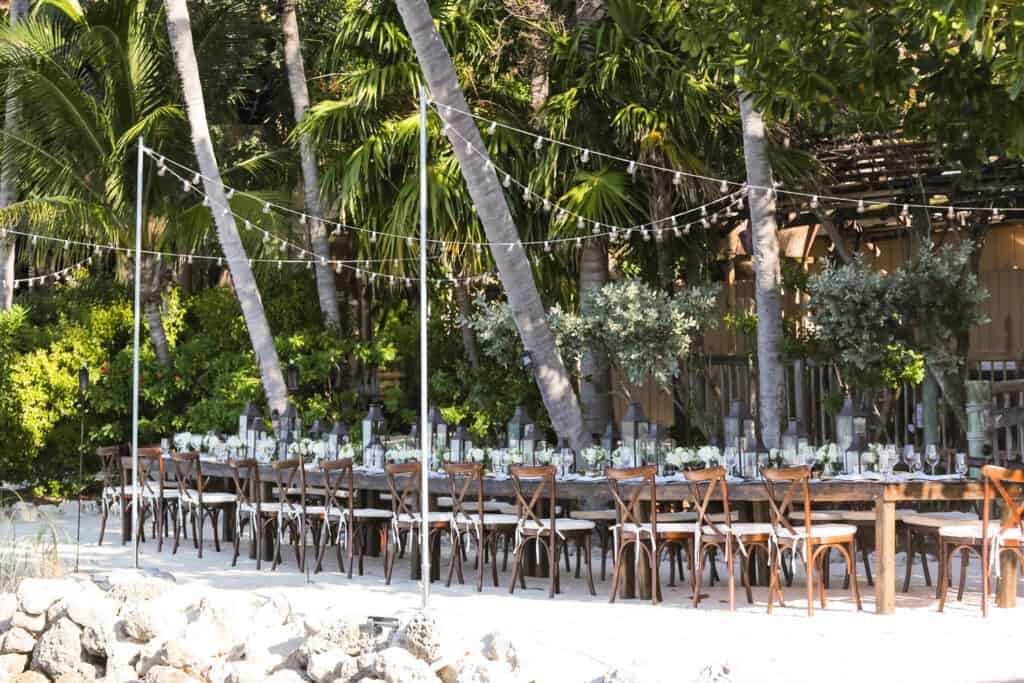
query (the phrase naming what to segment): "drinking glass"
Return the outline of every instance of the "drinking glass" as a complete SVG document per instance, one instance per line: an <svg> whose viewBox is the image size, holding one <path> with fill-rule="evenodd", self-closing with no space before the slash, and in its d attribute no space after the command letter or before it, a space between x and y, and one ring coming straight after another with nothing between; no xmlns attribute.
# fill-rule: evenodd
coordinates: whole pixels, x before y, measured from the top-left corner
<svg viewBox="0 0 1024 683"><path fill-rule="evenodd" d="M931 468L931 474L934 476L936 472L936 467L939 461L939 454L937 448L934 444L930 444L926 447L925 456L926 460Z"/></svg>
<svg viewBox="0 0 1024 683"><path fill-rule="evenodd" d="M903 449L903 460L906 466L908 471L912 471L915 452L914 451L914 446L911 444L906 444Z"/></svg>
<svg viewBox="0 0 1024 683"><path fill-rule="evenodd" d="M919 473L923 471L923 467L921 455L919 452L914 451L911 455L911 463L910 468L913 473Z"/></svg>
<svg viewBox="0 0 1024 683"><path fill-rule="evenodd" d="M729 446L725 448L724 454L724 458L728 469L727 470L729 475L733 475L737 474L738 462L737 452L735 447Z"/></svg>
<svg viewBox="0 0 1024 683"><path fill-rule="evenodd" d="M966 453L957 453L955 457L956 457L956 468L957 474L961 477L966 477L968 469L966 458Z"/></svg>

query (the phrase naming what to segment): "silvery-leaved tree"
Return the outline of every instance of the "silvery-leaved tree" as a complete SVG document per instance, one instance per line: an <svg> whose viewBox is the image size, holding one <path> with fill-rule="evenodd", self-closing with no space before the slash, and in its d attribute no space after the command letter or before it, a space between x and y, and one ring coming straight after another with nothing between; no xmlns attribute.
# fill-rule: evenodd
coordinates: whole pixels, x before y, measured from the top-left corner
<svg viewBox="0 0 1024 683"><path fill-rule="evenodd" d="M165 0L168 30L182 87L195 152L203 178L204 193L210 198L210 207L216 223L218 238L225 256L254 350L264 388L271 410L284 411L287 403L287 393L274 341L254 276L229 205L217 162L206 116L206 109L192 37L190 16L185 0Z"/></svg>
<svg viewBox="0 0 1024 683"><path fill-rule="evenodd" d="M512 245L491 250L512 311L520 337L534 359L538 387L554 428L560 437L566 438L577 451L589 442L584 426L580 407L565 365L555 345L554 336L545 318L545 312L525 249L518 242L519 236L500 183L493 168L486 165L485 156L466 149L465 140L479 151L486 148L474 119L458 112L470 111L450 56L435 26L429 4L423 0L397 0L397 5L433 100L442 106L441 114L451 127L449 134L454 152L489 242Z"/></svg>

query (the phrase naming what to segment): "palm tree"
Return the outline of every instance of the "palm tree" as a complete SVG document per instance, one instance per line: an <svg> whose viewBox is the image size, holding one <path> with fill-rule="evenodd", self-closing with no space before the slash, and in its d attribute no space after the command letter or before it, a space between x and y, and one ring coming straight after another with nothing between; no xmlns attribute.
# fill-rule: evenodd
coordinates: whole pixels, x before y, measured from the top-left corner
<svg viewBox="0 0 1024 683"><path fill-rule="evenodd" d="M315 267L317 287L321 310L329 323L340 329L340 319L334 275L329 265L322 263L331 258L327 232L322 221L316 220L324 216L319 190L319 175L314 141L307 134L299 134L299 144L306 214L312 218L309 231L312 250L319 260ZM293 105L296 124L300 123L309 108L309 94L307 86L296 10L297 0L285 0L282 7L281 20L285 40L284 45L286 69Z"/></svg>
<svg viewBox="0 0 1024 683"><path fill-rule="evenodd" d="M0 241L0 311L9 310L13 303L13 286L15 263L15 242L14 238L2 237ZM17 192L17 171L13 154L6 151L9 146L5 144L0 173L0 210L4 209L15 199ZM9 138L15 133L18 116L17 98L13 96L15 88L13 82L9 82L4 124L5 138ZM12 26L24 19L28 10L28 0L11 0L9 10L9 21Z"/></svg>
<svg viewBox="0 0 1024 683"><path fill-rule="evenodd" d="M272 335L252 270L250 266L232 214L228 210L230 206L222 183L206 117L206 109L192 37L190 14L185 0L165 0L167 26L181 82L195 153L202 173L205 193L209 197L219 240L227 262L252 342L270 409L283 413L287 403L287 393Z"/></svg>
<svg viewBox="0 0 1024 683"><path fill-rule="evenodd" d="M555 338L545 319L545 310L535 283L527 254L519 242L518 232L496 174L479 155L465 149L465 145L453 144L453 150L489 241L493 243L510 243L512 247L491 249L525 348L533 355L539 389L553 426L560 437L567 438L577 451L589 441L584 428L580 407L565 366L555 346ZM425 0L398 0L397 5L434 101L458 111L469 111L449 54L433 22L429 6ZM449 140L466 140L478 149L486 148L473 118L453 112L446 118L453 131Z"/></svg>
<svg viewBox="0 0 1024 683"><path fill-rule="evenodd" d="M780 443L781 417L784 413L784 376L780 355L783 336L782 323L781 278L779 247L775 214L776 209L771 162L769 158L765 126L761 113L755 108L751 94L740 90L739 97L748 185L762 189L751 189L748 194L755 273L755 295L757 319L758 413L764 445L777 448Z"/></svg>

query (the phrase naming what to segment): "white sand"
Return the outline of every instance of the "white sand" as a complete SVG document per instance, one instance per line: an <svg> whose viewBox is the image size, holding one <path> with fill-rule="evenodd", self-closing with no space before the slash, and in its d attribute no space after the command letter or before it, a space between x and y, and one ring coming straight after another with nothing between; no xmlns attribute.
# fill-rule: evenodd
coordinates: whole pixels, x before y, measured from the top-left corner
<svg viewBox="0 0 1024 683"><path fill-rule="evenodd" d="M918 562L909 595L898 591L896 615L874 615L873 589L866 584L860 567L863 613L855 613L849 591L842 589L843 568L834 563L828 607L808 619L802 572L787 591L787 607L766 615L767 588L756 587L754 605L747 605L741 586L737 591L737 612L728 612L724 586L717 584L698 610L691 608L686 587L665 588L662 605L632 599L608 605L610 581L597 582L598 597L589 597L584 582L563 574L562 594L549 601L546 579L528 579L528 589L508 595L509 573L498 575L502 586L494 588L487 575L483 594L475 593L475 582L446 589L441 582L432 584L432 606L471 639L498 628L510 634L535 664L541 657L552 681L591 681L613 666L630 670L642 681L691 681L706 665L729 664L734 681L970 681L1024 681L1024 659L1020 654L1024 609L1002 610L993 607L987 620L980 618L979 560L973 559L965 602L956 603L954 590L945 612L939 615L933 589L926 588ZM325 573L313 576L310 584L296 569L291 552L275 573L266 562L259 573L244 548L237 568L230 568L231 548L225 543L218 555L208 532L201 562L189 540L174 556L168 543L160 554L152 540L142 547L141 566L170 572L182 584L224 591L281 590L299 613L317 614L334 609L364 615L388 615L420 606L419 584L409 580L409 556L397 564L392 586L384 586L381 560L368 557L366 577L349 579L337 573L332 552L328 554ZM132 548L121 544L120 519L111 517L104 546L96 547L99 516L84 514L80 565L85 572L132 567ZM65 537L60 554L74 562L74 506L56 520ZM21 538L35 534L41 525L20 523L14 532ZM10 543L11 528L0 528L0 543ZM905 555L897 557L901 589ZM938 571L933 557L930 562L933 577ZM667 563L661 580L667 584Z"/></svg>

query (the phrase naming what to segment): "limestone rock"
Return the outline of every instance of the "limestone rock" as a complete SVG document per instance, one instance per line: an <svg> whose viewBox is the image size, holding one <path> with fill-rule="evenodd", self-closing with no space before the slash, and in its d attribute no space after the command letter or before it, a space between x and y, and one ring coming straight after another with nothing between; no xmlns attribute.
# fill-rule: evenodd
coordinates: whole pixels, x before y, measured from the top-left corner
<svg viewBox="0 0 1024 683"><path fill-rule="evenodd" d="M45 618L46 624L53 624L61 618L66 616L66 601L62 598L54 602L46 611Z"/></svg>
<svg viewBox="0 0 1024 683"><path fill-rule="evenodd" d="M304 629L301 623L290 622L272 629L252 632L242 645L242 655L247 662L263 667L263 674L281 668L302 668L308 659L300 659L298 652L304 642Z"/></svg>
<svg viewBox="0 0 1024 683"><path fill-rule="evenodd" d="M471 655L459 661L456 668L455 683L512 683L519 680L507 662L487 659L476 655Z"/></svg>
<svg viewBox="0 0 1024 683"><path fill-rule="evenodd" d="M414 656L407 650L400 647L390 647L377 654L371 673L387 683L426 683L438 680L429 665Z"/></svg>
<svg viewBox="0 0 1024 683"><path fill-rule="evenodd" d="M0 655L0 680L3 680L4 674L9 678L13 678L24 671L28 663L28 655L20 653L9 653L11 654Z"/></svg>
<svg viewBox="0 0 1024 683"><path fill-rule="evenodd" d="M306 679L296 671L288 669L283 669L272 674L261 680L266 683L306 683ZM250 683L248 680L243 683Z"/></svg>
<svg viewBox="0 0 1024 683"><path fill-rule="evenodd" d="M10 627L10 622L17 610L18 602L15 593L0 593L0 633L6 632Z"/></svg>
<svg viewBox="0 0 1024 683"><path fill-rule="evenodd" d="M120 631L129 639L143 643L148 642L159 636L166 637L172 637L183 631L186 625L186 618L180 609L176 607L172 599L165 600L158 599L126 604L121 611Z"/></svg>
<svg viewBox="0 0 1024 683"><path fill-rule="evenodd" d="M727 683L732 680L731 667L728 663L716 663L705 667L698 673L694 683Z"/></svg>
<svg viewBox="0 0 1024 683"><path fill-rule="evenodd" d="M12 628L5 635L0 646L0 653L7 654L13 653L20 654L27 654L32 652L36 645L36 640L31 633L21 628Z"/></svg>
<svg viewBox="0 0 1024 683"><path fill-rule="evenodd" d="M106 669L106 676L98 681L101 683L132 683L138 680L135 670L129 666L113 666L108 662Z"/></svg>
<svg viewBox="0 0 1024 683"><path fill-rule="evenodd" d="M46 616L42 614L34 615L30 615L24 612L19 611L14 614L10 621L11 628L21 628L33 634L39 634L45 629L46 623Z"/></svg>
<svg viewBox="0 0 1024 683"><path fill-rule="evenodd" d="M157 666L150 669L144 678L145 683L197 683L200 679L192 676L176 668L164 666Z"/></svg>
<svg viewBox="0 0 1024 683"><path fill-rule="evenodd" d="M95 671L90 667L84 667L80 670L66 673L56 678L54 683L94 683L95 679Z"/></svg>
<svg viewBox="0 0 1024 683"><path fill-rule="evenodd" d="M639 683L639 679L631 673L622 669L614 668L605 673L602 678L602 683Z"/></svg>
<svg viewBox="0 0 1024 683"><path fill-rule="evenodd" d="M35 671L26 671L12 679L12 683L50 683L49 679L44 675Z"/></svg>
<svg viewBox="0 0 1024 683"><path fill-rule="evenodd" d="M416 657L429 663L437 660L442 656L444 648L442 640L443 632L441 625L435 615L425 609L416 612L401 630L400 643Z"/></svg>
<svg viewBox="0 0 1024 683"><path fill-rule="evenodd" d="M20 610L29 615L37 615L44 614L48 608L64 596L68 592L74 589L74 582L68 580L56 579L27 578L22 580L17 589L17 597Z"/></svg>
<svg viewBox="0 0 1024 683"><path fill-rule="evenodd" d="M518 655L516 647L507 635L499 631L488 633L483 639L483 644L482 653L488 660L508 663L513 668L518 668Z"/></svg>
<svg viewBox="0 0 1024 683"><path fill-rule="evenodd" d="M346 681L350 679L358 673L359 667L355 658L347 655L341 649L335 649L313 655L308 662L306 673L316 683L331 683L339 679Z"/></svg>
<svg viewBox="0 0 1024 683"><path fill-rule="evenodd" d="M362 651L362 636L360 622L345 617L335 620L325 625L318 635L319 638L327 641L351 656L358 656Z"/></svg>
<svg viewBox="0 0 1024 683"><path fill-rule="evenodd" d="M59 620L45 631L37 643L32 656L32 668L42 672L54 678L66 673L76 671L82 662L81 629L69 619L65 617Z"/></svg>

